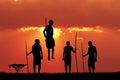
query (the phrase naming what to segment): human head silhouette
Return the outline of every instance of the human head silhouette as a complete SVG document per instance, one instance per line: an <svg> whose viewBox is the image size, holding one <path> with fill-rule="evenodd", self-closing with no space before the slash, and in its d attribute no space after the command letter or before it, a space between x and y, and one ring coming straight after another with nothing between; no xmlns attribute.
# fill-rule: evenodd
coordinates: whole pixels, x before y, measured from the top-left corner
<svg viewBox="0 0 120 80"><path fill-rule="evenodd" d="M53 20L49 20L49 25L53 25L54 21Z"/></svg>
<svg viewBox="0 0 120 80"><path fill-rule="evenodd" d="M40 43L39 39L35 39L35 43Z"/></svg>
<svg viewBox="0 0 120 80"><path fill-rule="evenodd" d="M91 46L92 46L92 41L88 41L88 45Z"/></svg>
<svg viewBox="0 0 120 80"><path fill-rule="evenodd" d="M66 44L68 47L70 45L70 41L67 41Z"/></svg>

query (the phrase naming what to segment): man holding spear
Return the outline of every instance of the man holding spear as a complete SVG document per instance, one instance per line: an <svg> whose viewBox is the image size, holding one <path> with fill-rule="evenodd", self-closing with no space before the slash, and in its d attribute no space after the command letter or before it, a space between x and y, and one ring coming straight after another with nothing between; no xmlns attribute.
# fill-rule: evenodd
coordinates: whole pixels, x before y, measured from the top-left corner
<svg viewBox="0 0 120 80"><path fill-rule="evenodd" d="M84 57L88 55L89 55L88 62L88 68L90 73L91 73L91 69L94 74L95 67L95 63L97 60L97 51L96 47L92 45L92 41L89 41L88 44L89 45L88 52L84 55L82 56Z"/></svg>
<svg viewBox="0 0 120 80"><path fill-rule="evenodd" d="M35 69L36 65L38 65L38 73L40 73L41 65L41 59L43 59L43 56L42 47L41 47L39 39L35 39L35 43L32 47L32 51L27 54L28 55L32 53L33 53L33 68L34 74L36 72Z"/></svg>
<svg viewBox="0 0 120 80"><path fill-rule="evenodd" d="M72 46L70 46L70 41L67 41L66 44L65 48L64 46L63 55L63 59L61 60L64 60L65 66L65 70L67 74L67 67L69 67L69 73L71 73L71 51L75 53L76 51L76 47L74 50Z"/></svg>

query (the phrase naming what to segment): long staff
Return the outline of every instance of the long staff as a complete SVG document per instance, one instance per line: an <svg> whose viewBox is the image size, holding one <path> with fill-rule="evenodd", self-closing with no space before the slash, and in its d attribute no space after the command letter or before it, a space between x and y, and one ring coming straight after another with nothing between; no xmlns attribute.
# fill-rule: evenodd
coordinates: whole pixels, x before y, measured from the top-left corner
<svg viewBox="0 0 120 80"><path fill-rule="evenodd" d="M76 67L77 72L78 74L78 69L77 58L76 52L75 50L75 55ZM77 33L76 31L75 38L75 47L76 49L77 37Z"/></svg>
<svg viewBox="0 0 120 80"><path fill-rule="evenodd" d="M29 67L28 62L27 51L27 42L25 40L25 47L26 57L26 61L27 69L27 73L29 73Z"/></svg>
<svg viewBox="0 0 120 80"><path fill-rule="evenodd" d="M82 58L83 70L84 73L85 71L84 61L83 54L83 44L81 40L81 46Z"/></svg>

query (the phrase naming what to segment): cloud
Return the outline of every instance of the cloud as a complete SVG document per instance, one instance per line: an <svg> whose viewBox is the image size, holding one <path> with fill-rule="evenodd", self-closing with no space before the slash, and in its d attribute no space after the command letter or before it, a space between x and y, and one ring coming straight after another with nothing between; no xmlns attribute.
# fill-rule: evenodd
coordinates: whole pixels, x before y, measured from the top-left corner
<svg viewBox="0 0 120 80"><path fill-rule="evenodd" d="M97 25L103 26L107 26L113 28L117 28L120 26L119 22L120 20L119 16L120 18L120 1L118 0L80 0L21 0L20 3L14 3L14 0L1 0L0 3L1 7L0 8L0 29L8 28L12 28L12 29L21 27L22 26L41 26L45 25L45 23L44 18L47 17L48 19L52 19L55 21L55 25L58 26L58 25L63 26L99 26Z"/></svg>
<svg viewBox="0 0 120 80"><path fill-rule="evenodd" d="M73 28L68 28L69 32L77 31L82 32L90 32L103 33L105 31L103 30L98 27L94 28L88 27L81 27L83 28L75 27L71 27Z"/></svg>
<svg viewBox="0 0 120 80"><path fill-rule="evenodd" d="M74 27L70 27L66 29L65 27L65 29L69 32L75 32L73 31L82 32L92 32L99 33L103 33L105 31L100 27L98 26L94 28L90 27L81 27L81 29L78 25L77 27L72 26ZM22 27L24 28L19 28L19 31L25 32L28 31L38 30L42 32L43 32L44 28L45 27ZM58 28L54 28L54 32L57 33L57 32L62 33L62 31L63 27L56 27Z"/></svg>

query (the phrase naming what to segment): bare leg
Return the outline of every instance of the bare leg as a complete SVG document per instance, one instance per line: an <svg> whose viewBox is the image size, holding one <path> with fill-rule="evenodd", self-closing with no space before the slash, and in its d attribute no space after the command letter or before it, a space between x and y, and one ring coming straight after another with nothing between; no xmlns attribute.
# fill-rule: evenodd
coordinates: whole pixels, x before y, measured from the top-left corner
<svg viewBox="0 0 120 80"><path fill-rule="evenodd" d="M71 63L69 66L69 73L71 73Z"/></svg>
<svg viewBox="0 0 120 80"><path fill-rule="evenodd" d="M38 73L40 73L41 66L39 64L38 67Z"/></svg>
<svg viewBox="0 0 120 80"><path fill-rule="evenodd" d="M91 69L92 68L88 67L89 69L89 73L91 73Z"/></svg>
<svg viewBox="0 0 120 80"><path fill-rule="evenodd" d="M67 65L65 65L65 71L67 74Z"/></svg>
<svg viewBox="0 0 120 80"><path fill-rule="evenodd" d="M94 73L95 67L94 65L92 68L92 72Z"/></svg>
<svg viewBox="0 0 120 80"><path fill-rule="evenodd" d="M50 62L50 48L48 48L48 59Z"/></svg>
<svg viewBox="0 0 120 80"><path fill-rule="evenodd" d="M92 69L93 74L94 73L94 69Z"/></svg>
<svg viewBox="0 0 120 80"><path fill-rule="evenodd" d="M36 72L35 69L35 65L33 65L33 69L34 73Z"/></svg>
<svg viewBox="0 0 120 80"><path fill-rule="evenodd" d="M52 49L52 59L54 59L54 46Z"/></svg>

